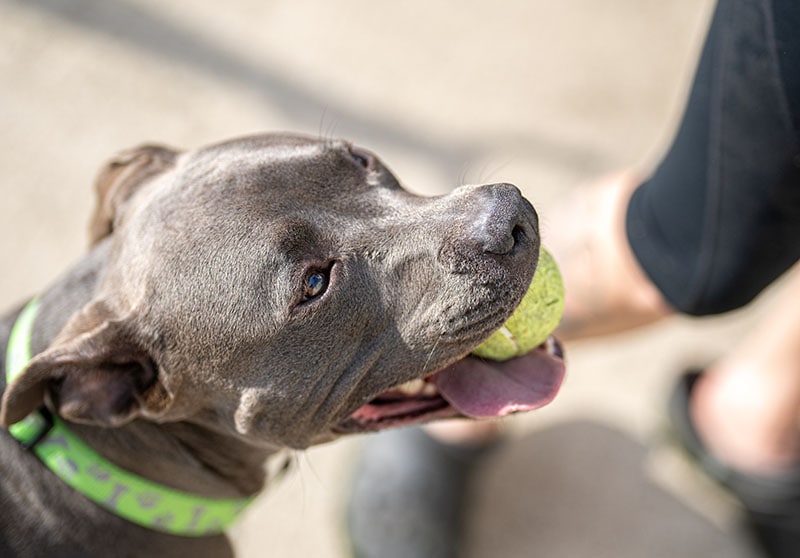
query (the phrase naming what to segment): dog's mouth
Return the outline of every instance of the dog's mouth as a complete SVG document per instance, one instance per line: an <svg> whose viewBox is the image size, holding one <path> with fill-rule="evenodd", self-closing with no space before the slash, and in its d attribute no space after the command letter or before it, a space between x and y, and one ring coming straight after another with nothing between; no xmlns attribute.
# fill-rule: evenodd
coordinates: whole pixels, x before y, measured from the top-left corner
<svg viewBox="0 0 800 558"><path fill-rule="evenodd" d="M462 417L481 419L504 416L512 413L537 409L551 402L559 392L565 373L562 345L551 335L544 343L526 355L503 362L490 361L470 355L423 379L416 379L386 391L358 409L336 428L337 433L349 433L381 430L386 428L421 423L443 418Z"/></svg>

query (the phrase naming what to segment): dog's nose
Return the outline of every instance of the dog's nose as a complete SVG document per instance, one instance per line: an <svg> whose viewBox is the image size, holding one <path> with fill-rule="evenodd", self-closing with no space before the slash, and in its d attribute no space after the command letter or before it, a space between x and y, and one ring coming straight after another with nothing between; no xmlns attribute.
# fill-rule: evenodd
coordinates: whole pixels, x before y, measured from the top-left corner
<svg viewBox="0 0 800 558"><path fill-rule="evenodd" d="M484 280L506 281L525 276L535 267L540 243L538 229L538 217L533 207L514 185L503 183L476 186L470 185L461 187L438 200L438 209L447 208L438 219L444 238L438 254L439 263L456 273L476 273Z"/></svg>
<svg viewBox="0 0 800 558"><path fill-rule="evenodd" d="M505 183L480 186L475 192L482 200L475 208L476 213L472 233L476 245L482 249L484 253L501 256L511 254L524 237L535 243L538 236L538 218L534 209L515 186Z"/></svg>

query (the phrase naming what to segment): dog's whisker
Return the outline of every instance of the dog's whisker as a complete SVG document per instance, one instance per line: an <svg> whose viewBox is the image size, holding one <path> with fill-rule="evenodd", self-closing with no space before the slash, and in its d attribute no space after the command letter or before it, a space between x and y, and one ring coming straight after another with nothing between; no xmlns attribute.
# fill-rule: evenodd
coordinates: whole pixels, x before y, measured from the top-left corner
<svg viewBox="0 0 800 558"><path fill-rule="evenodd" d="M474 161L466 161L462 170L460 184L480 184L489 182L513 161L516 157L512 155L505 158L499 161L495 158L487 157L482 158L479 169L475 173L474 170L478 164Z"/></svg>
<svg viewBox="0 0 800 558"><path fill-rule="evenodd" d="M327 146L331 147L335 140L335 134L338 123L337 119L329 116L328 106L326 105L321 112L318 128L318 138Z"/></svg>
<svg viewBox="0 0 800 558"><path fill-rule="evenodd" d="M487 171L492 161L488 158L485 158L483 161L475 181L477 183L482 183L487 181L489 176L492 174Z"/></svg>
<svg viewBox="0 0 800 558"><path fill-rule="evenodd" d="M510 165L516 158L514 155L510 155L500 162L496 164L495 168L490 172L486 173L486 169L488 169L491 162L490 160L487 160L486 164L483 169L485 176L479 182L484 182L491 181L493 177L497 175L504 169Z"/></svg>
<svg viewBox="0 0 800 558"><path fill-rule="evenodd" d="M471 171L472 166L474 166L474 162L470 160L463 162L460 174L457 183L459 186L468 183L468 177Z"/></svg>
<svg viewBox="0 0 800 558"><path fill-rule="evenodd" d="M335 140L336 134L336 130L338 125L338 121L336 119L332 119L328 128L326 132L327 136L327 141L328 145L332 145Z"/></svg>
<svg viewBox="0 0 800 558"><path fill-rule="evenodd" d="M427 358L424 367L423 365L423 370L427 370L429 364L433 356L441 338L441 336L438 336Z"/></svg>
<svg viewBox="0 0 800 558"><path fill-rule="evenodd" d="M321 111L318 127L318 139L323 142L327 143L327 139L323 132L325 121L327 115L328 107L326 104Z"/></svg>
<svg viewBox="0 0 800 558"><path fill-rule="evenodd" d="M305 450L295 452L294 460L296 469L298 472L296 476L300 487L301 494L300 498L302 510L302 514L306 512L307 500L307 486L305 480L303 461L307 462L307 458L303 459L308 451Z"/></svg>
<svg viewBox="0 0 800 558"><path fill-rule="evenodd" d="M317 470L314 465L308 454L308 450L302 452L302 459L305 464L306 468L318 483L322 484L322 477ZM298 463L301 457L298 455Z"/></svg>

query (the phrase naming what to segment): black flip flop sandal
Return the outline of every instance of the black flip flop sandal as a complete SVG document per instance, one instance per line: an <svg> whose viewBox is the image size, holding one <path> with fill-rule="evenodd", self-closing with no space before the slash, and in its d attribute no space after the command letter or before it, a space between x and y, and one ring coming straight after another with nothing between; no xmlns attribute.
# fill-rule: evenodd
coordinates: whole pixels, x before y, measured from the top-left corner
<svg viewBox="0 0 800 558"><path fill-rule="evenodd" d="M726 465L710 453L701 440L692 422L689 405L693 387L703 373L699 371L690 371L681 376L672 392L669 403L669 416L672 428L679 441L707 475L728 489L743 505L749 525L756 539L770 558L800 558L800 465L779 475L759 476L744 473Z"/></svg>

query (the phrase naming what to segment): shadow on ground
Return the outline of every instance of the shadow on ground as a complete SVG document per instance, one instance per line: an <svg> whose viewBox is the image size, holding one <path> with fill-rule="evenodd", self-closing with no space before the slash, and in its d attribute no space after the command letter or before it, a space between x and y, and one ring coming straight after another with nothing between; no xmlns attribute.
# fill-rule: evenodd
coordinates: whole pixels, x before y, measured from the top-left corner
<svg viewBox="0 0 800 558"><path fill-rule="evenodd" d="M570 422L539 431L506 445L483 465L473 496L475 500L465 555L469 558L500 556L507 558L528 558L532 557L563 558L587 557L598 558L752 558L756 556L744 533L727 533L652 480L646 466L649 449L616 430L590 422Z"/></svg>
<svg viewBox="0 0 800 558"><path fill-rule="evenodd" d="M595 170L603 167L603 163L595 151L558 141L555 137L539 137L532 131L523 136L508 134L487 138L466 140L458 137L438 138L429 130L412 129L403 124L403 119L372 113L319 89L310 82L293 77L261 60L257 62L243 58L189 29L177 26L134 2L120 0L110 5L83 0L66 3L52 0L25 1L9 0L18 4L50 14L89 33L104 35L120 43L161 58L165 61L211 75L216 79L240 84L257 93L267 105L280 112L299 127L308 130L319 128L320 135L327 134L325 118L335 121L335 134L414 153L416 157L432 161L435 165L444 168L446 176L457 176L469 163L488 151L507 151L512 146L553 162Z"/></svg>

